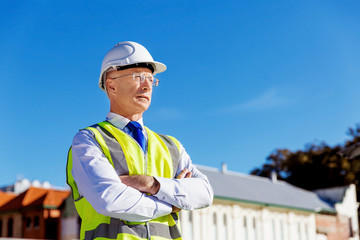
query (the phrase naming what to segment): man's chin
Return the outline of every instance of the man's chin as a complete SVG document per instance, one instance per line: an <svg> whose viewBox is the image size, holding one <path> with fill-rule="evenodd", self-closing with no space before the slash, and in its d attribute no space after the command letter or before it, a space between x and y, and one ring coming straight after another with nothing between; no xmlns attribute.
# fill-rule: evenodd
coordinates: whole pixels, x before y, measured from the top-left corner
<svg viewBox="0 0 360 240"><path fill-rule="evenodd" d="M137 99L136 103L139 107L144 109L144 111L148 109L150 105L151 102L147 99L143 98L139 99Z"/></svg>
<svg viewBox="0 0 360 240"><path fill-rule="evenodd" d="M149 108L150 104L148 103L138 103L136 107L137 111L138 110L137 112L142 113L144 112Z"/></svg>

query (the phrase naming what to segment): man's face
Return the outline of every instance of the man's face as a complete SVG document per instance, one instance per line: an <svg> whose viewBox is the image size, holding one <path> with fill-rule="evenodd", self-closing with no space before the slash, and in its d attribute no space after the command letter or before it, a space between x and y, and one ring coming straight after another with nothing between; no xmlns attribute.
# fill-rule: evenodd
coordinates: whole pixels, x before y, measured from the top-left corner
<svg viewBox="0 0 360 240"><path fill-rule="evenodd" d="M147 79L142 83L133 79L132 73L139 73L152 74L151 70L147 68L132 68L124 70L108 72L106 76L107 79L106 82L107 93L110 100L111 111L119 114L132 120L138 120L142 116L143 112L147 110L150 105L151 101L152 89L152 85ZM125 76L124 77L113 79L112 78L121 76Z"/></svg>

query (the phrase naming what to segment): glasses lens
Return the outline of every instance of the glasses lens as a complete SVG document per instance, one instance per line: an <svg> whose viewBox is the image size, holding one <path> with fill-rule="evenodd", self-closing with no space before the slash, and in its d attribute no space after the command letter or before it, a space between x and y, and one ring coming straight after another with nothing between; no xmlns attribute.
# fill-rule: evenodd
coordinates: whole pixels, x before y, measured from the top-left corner
<svg viewBox="0 0 360 240"><path fill-rule="evenodd" d="M158 86L159 82L160 81L151 74L138 73L134 73L133 78L133 79L142 83L146 80L150 82L152 86Z"/></svg>
<svg viewBox="0 0 360 240"><path fill-rule="evenodd" d="M146 75L146 79L151 83L153 83L154 79L154 76L152 75Z"/></svg>

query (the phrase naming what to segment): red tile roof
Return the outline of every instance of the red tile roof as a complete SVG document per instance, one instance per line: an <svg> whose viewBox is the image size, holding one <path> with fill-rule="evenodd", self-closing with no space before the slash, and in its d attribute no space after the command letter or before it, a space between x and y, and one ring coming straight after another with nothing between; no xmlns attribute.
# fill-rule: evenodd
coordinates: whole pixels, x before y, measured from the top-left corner
<svg viewBox="0 0 360 240"><path fill-rule="evenodd" d="M0 191L0 207L5 204L11 200L16 197L16 195L12 193L9 193Z"/></svg>
<svg viewBox="0 0 360 240"><path fill-rule="evenodd" d="M70 194L70 191L68 190L64 191L56 190L52 190L50 191L49 191L44 200L43 205L46 206L59 207Z"/></svg>
<svg viewBox="0 0 360 240"><path fill-rule="evenodd" d="M63 190L47 189L34 187L30 187L29 189L22 193L18 195L11 198L9 196L5 197L9 199L8 201L3 201L2 195L0 195L0 211L6 211L17 210L26 207L31 207L40 206L46 208L58 208L70 194L70 190Z"/></svg>

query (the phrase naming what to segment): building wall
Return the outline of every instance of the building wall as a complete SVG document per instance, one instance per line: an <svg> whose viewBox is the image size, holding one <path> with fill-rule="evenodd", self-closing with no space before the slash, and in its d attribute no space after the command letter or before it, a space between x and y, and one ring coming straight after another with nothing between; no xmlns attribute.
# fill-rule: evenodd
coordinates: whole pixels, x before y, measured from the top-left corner
<svg viewBox="0 0 360 240"><path fill-rule="evenodd" d="M76 217L72 217L70 218L65 218L61 220L61 226L62 224L61 233L61 240L66 240L79 239L79 229L80 231L79 219Z"/></svg>
<svg viewBox="0 0 360 240"><path fill-rule="evenodd" d="M64 202L63 208L61 214L61 240L66 240L79 239L80 233L80 228L81 222L80 218L77 213L72 196L70 195Z"/></svg>
<svg viewBox="0 0 360 240"><path fill-rule="evenodd" d="M22 217L20 213L6 213L0 215L1 227L1 232L0 236L3 237L13 237L18 238L22 237ZM12 224L10 223L11 221L12 218ZM9 224L13 226L12 227L10 226L9 225ZM8 228L10 227L11 229ZM9 231L10 229L10 233ZM12 234L11 232L12 230Z"/></svg>
<svg viewBox="0 0 360 240"><path fill-rule="evenodd" d="M337 216L320 214L316 216L316 223L318 228L318 232L326 236L328 240L340 240L359 239L358 236L351 236L350 225L349 217L346 216L336 215Z"/></svg>
<svg viewBox="0 0 360 240"><path fill-rule="evenodd" d="M353 240L354 239L359 240L359 234L358 215L358 211L359 203L357 202L356 189L356 185L352 184L348 187L342 202L335 204L335 206L337 213L345 218L346 215L347 219L343 221L348 221L348 227L352 229L350 234Z"/></svg>
<svg viewBox="0 0 360 240"><path fill-rule="evenodd" d="M316 227L315 214L296 210L267 207L215 199L212 206L205 209L194 211L181 211L181 221L184 240L316 240Z"/></svg>
<svg viewBox="0 0 360 240"><path fill-rule="evenodd" d="M56 209L33 209L31 210L26 210L21 212L5 213L0 215L1 226L0 237L26 238L39 239L60 239L60 229L62 229L60 218L60 210ZM9 223L11 218L13 221L12 228L12 234L9 234Z"/></svg>
<svg viewBox="0 0 360 240"><path fill-rule="evenodd" d="M326 236L328 240L345 240L343 239L359 240L358 214L358 205L356 195L356 188L354 184L348 186L322 189L315 191L320 194L323 198L333 200L331 201L336 202L335 207L337 214L336 216L332 215L318 215L316 219L317 224L318 228L318 232Z"/></svg>
<svg viewBox="0 0 360 240"><path fill-rule="evenodd" d="M23 237L26 238L34 238L38 239L45 238L45 225L44 214L42 210L31 210L23 213Z"/></svg>

